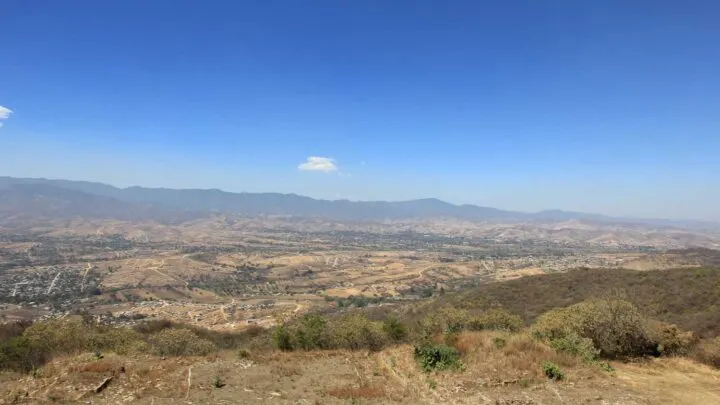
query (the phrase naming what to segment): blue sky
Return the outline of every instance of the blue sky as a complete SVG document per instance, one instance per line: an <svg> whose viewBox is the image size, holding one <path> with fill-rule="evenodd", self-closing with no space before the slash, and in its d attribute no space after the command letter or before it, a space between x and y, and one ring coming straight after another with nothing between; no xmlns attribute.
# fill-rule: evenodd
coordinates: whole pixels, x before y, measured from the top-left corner
<svg viewBox="0 0 720 405"><path fill-rule="evenodd" d="M0 111L0 175L49 177L101 181L120 186L132 185L290 192L322 198L403 200L424 197L528 211L554 208L643 217L720 219L720 8L717 1L387 1L277 1L154 1L5 0L0 8L0 104L13 113Z"/></svg>

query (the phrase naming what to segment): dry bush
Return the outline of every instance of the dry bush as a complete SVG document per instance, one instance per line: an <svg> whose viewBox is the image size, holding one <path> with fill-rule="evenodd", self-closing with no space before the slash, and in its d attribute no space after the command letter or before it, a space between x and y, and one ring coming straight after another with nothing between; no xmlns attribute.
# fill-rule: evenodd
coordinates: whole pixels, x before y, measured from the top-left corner
<svg viewBox="0 0 720 405"><path fill-rule="evenodd" d="M53 320L55 321L39 322L28 328L24 334L35 348L43 352L51 354L76 354L89 351L109 351L121 354L126 354L146 351L147 347L139 334L133 330L128 328L87 325L79 320Z"/></svg>
<svg viewBox="0 0 720 405"><path fill-rule="evenodd" d="M95 329L95 333L91 337L91 345L95 350L108 351L123 355L138 353L145 353L149 351L149 346L145 340L138 333L132 329L123 327L104 327Z"/></svg>
<svg viewBox="0 0 720 405"><path fill-rule="evenodd" d="M0 367L23 371L29 371L38 367L54 356L63 355L73 355L85 352L115 352L119 354L127 354L147 351L147 345L138 333L131 329L92 325L85 323L79 319L55 320L35 323L24 330L22 335L0 344Z"/></svg>
<svg viewBox="0 0 720 405"><path fill-rule="evenodd" d="M656 353L659 355L687 355L699 341L694 333L689 331L681 331L676 325L672 325L657 321L651 320L646 323L649 338L656 346Z"/></svg>
<svg viewBox="0 0 720 405"><path fill-rule="evenodd" d="M197 336L202 339L212 342L217 348L222 349L233 350L238 349L246 345L253 339L261 338L266 332L264 328L257 326L253 326L244 330L236 332L222 332L189 325L180 324L175 327L189 329Z"/></svg>
<svg viewBox="0 0 720 405"><path fill-rule="evenodd" d="M363 385L359 387L346 386L334 388L328 390L328 395L343 399L373 399L384 398L386 394L384 387L379 385L371 384L373 385Z"/></svg>
<svg viewBox="0 0 720 405"><path fill-rule="evenodd" d="M450 306L444 306L437 310L432 312L420 321L421 334L421 338L427 340L439 334L448 333L453 333L458 332L466 328L471 318L467 310L455 308Z"/></svg>
<svg viewBox="0 0 720 405"><path fill-rule="evenodd" d="M308 350L319 349L347 349L354 350L367 349L375 351L380 350L392 340L387 335L382 322L371 320L361 313L357 312L336 318L326 318L313 314L307 315L294 323L279 326L273 329L272 334L273 341L276 347L282 350L287 351L298 349Z"/></svg>
<svg viewBox="0 0 720 405"><path fill-rule="evenodd" d="M198 338L212 342L218 349L237 349L248 344L251 340L262 336L266 331L264 328L254 325L242 331L236 332L226 332L216 331L192 325L180 323L176 323L165 319L152 320L141 323L135 326L134 330L143 335L153 335L168 329L185 329L190 331L198 337Z"/></svg>
<svg viewBox="0 0 720 405"><path fill-rule="evenodd" d="M92 347L94 334L87 325L80 320L53 320L45 322L39 322L26 329L23 336L27 338L33 348L44 353L53 354L75 354L96 349Z"/></svg>
<svg viewBox="0 0 720 405"><path fill-rule="evenodd" d="M522 318L503 309L491 309L480 314L469 320L467 328L471 330L504 330L513 332L517 332L523 328L523 323Z"/></svg>
<svg viewBox="0 0 720 405"><path fill-rule="evenodd" d="M585 338L591 339L595 347L600 350L600 355L605 357L630 356L644 355L648 353L652 345L645 326L646 322L636 307L630 302L617 299L598 300L587 301L564 308L553 310L539 317L533 328L533 333L537 336L551 341L565 338L572 334Z"/></svg>
<svg viewBox="0 0 720 405"><path fill-rule="evenodd" d="M328 337L329 347L336 348L345 348L353 350L363 349L367 349L375 351L382 349L389 341L388 336L384 333L382 322L372 321L362 314L354 313L343 317L330 323L328 329Z"/></svg>
<svg viewBox="0 0 720 405"><path fill-rule="evenodd" d="M249 326L242 332L250 338L254 338L257 337L266 332L266 329L258 325L253 324Z"/></svg>
<svg viewBox="0 0 720 405"><path fill-rule="evenodd" d="M198 337L191 331L187 329L165 329L151 336L149 340L154 350L158 355L181 356L201 356L206 355L217 350L217 348L212 342Z"/></svg>

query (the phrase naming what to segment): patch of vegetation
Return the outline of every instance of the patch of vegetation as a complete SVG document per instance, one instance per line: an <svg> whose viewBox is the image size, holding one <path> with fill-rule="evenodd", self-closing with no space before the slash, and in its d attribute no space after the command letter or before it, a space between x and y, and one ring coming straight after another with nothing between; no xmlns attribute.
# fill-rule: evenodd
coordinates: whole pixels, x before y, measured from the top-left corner
<svg viewBox="0 0 720 405"><path fill-rule="evenodd" d="M322 316L314 314L306 314L301 320L294 330L294 338L295 342L294 347L305 350L309 350L328 347L327 336L325 329L327 322Z"/></svg>
<svg viewBox="0 0 720 405"><path fill-rule="evenodd" d="M214 388L221 388L225 386L226 385L218 375L215 375L213 378L212 384Z"/></svg>
<svg viewBox="0 0 720 405"><path fill-rule="evenodd" d="M162 356L202 356L218 350L217 347L210 341L200 338L191 331L187 329L165 329L151 336L149 340L156 354Z"/></svg>
<svg viewBox="0 0 720 405"><path fill-rule="evenodd" d="M390 340L394 342L399 342L404 340L408 334L407 326L396 318L391 316L384 321L383 326L383 330Z"/></svg>
<svg viewBox="0 0 720 405"><path fill-rule="evenodd" d="M283 325L280 325L273 330L272 337L275 346L279 349L284 351L288 351L293 350L292 336L287 327Z"/></svg>
<svg viewBox="0 0 720 405"><path fill-rule="evenodd" d="M581 358L588 363L596 361L600 351L599 349L595 348L592 339L579 336L576 332L571 332L566 335L554 338L549 341L550 346L557 350L557 351L567 353Z"/></svg>
<svg viewBox="0 0 720 405"><path fill-rule="evenodd" d="M555 308L564 307L606 295L610 291L624 291L626 300L640 308L647 317L678 326L681 330L692 331L700 338L713 338L720 335L720 267L713 268L642 271L618 269L578 269L567 272L525 277L503 282L482 284L469 291L455 295L446 294L437 305L448 305L469 310L485 310L494 305L505 309L512 313L521 315L525 324L530 325L542 314ZM716 257L720 257L717 251L711 251Z"/></svg>
<svg viewBox="0 0 720 405"><path fill-rule="evenodd" d="M473 330L501 330L513 332L516 332L522 329L524 325L521 317L510 313L502 309L491 309L471 318L468 324L468 329Z"/></svg>
<svg viewBox="0 0 720 405"><path fill-rule="evenodd" d="M421 346L416 346L414 350L414 357L418 362L423 371L428 372L438 370L463 370L464 366L460 358L460 353L453 347L445 345L440 345L426 344Z"/></svg>
<svg viewBox="0 0 720 405"><path fill-rule="evenodd" d="M496 349L500 349L504 348L507 344L507 340L501 337L494 337L493 340L493 345Z"/></svg>
<svg viewBox="0 0 720 405"><path fill-rule="evenodd" d="M355 296L351 295L347 298L328 296L327 295L323 298L328 302L336 302L337 308L362 308L366 307L370 304L376 304L381 302L385 299L382 297L375 297Z"/></svg>
<svg viewBox="0 0 720 405"><path fill-rule="evenodd" d="M484 330L500 330L512 332L516 332L523 328L522 319L518 316L501 309L492 309L473 314L468 310L456 308L448 306L444 306L432 312L419 322L421 336L427 340L438 334L451 335L456 334L464 330L471 330L475 331Z"/></svg>
<svg viewBox="0 0 720 405"><path fill-rule="evenodd" d="M606 299L604 300L591 300L563 308L552 310L539 317L533 328L534 335L547 340L563 350L575 351L583 356L591 356L592 352L591 346L598 349L601 356L611 358L621 356L641 356L647 354L652 345L645 327L645 320L641 315L638 309L630 302L617 299ZM590 339L585 342L580 338Z"/></svg>
<svg viewBox="0 0 720 405"><path fill-rule="evenodd" d="M369 319L364 315L359 313L349 315L345 316L329 324L328 330L330 346L334 348L345 348L353 350L363 349L367 349L375 351L382 349L390 340L383 330L382 323L378 321L373 321Z"/></svg>
<svg viewBox="0 0 720 405"><path fill-rule="evenodd" d="M615 369L610 363L603 361L601 361L596 363L601 370L606 372L609 373L615 373L616 370Z"/></svg>
<svg viewBox="0 0 720 405"><path fill-rule="evenodd" d="M353 350L366 349L376 351L393 342L401 335L405 327L399 321L391 323L370 320L367 316L361 313L352 313L339 317L325 318L316 314L307 314L298 321L276 327L272 333L274 346L284 351L297 350L330 349L337 349L341 348Z"/></svg>
<svg viewBox="0 0 720 405"><path fill-rule="evenodd" d="M543 372L549 379L559 381L565 379L565 375L563 371L555 363L548 361L542 362L542 368Z"/></svg>
<svg viewBox="0 0 720 405"><path fill-rule="evenodd" d="M698 339L693 332L680 330L676 325L672 325L656 321L650 320L646 322L646 326L649 339L655 344L655 355L687 355L697 343Z"/></svg>
<svg viewBox="0 0 720 405"><path fill-rule="evenodd" d="M192 326L163 321L154 321L141 324L134 328L109 326L96 324L79 318L45 321L35 323L25 328L20 335L0 340L0 369L28 372L36 369L55 356L88 353L114 353L123 355L137 353L147 353L168 356L203 355L223 349L233 349L245 345L257 336L247 332L233 333L225 333L208 330Z"/></svg>

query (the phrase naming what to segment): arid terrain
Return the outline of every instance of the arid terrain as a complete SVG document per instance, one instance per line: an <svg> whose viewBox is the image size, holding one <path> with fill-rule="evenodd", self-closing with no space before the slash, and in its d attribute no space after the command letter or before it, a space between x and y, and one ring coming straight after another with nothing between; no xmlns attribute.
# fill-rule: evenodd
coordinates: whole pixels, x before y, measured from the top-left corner
<svg viewBox="0 0 720 405"><path fill-rule="evenodd" d="M363 297L369 302L390 304L423 298L495 280L507 280L525 276L560 272L579 267L645 270L703 266L713 256L679 249L687 246L694 233L678 230L663 233L647 231L641 236L628 230L580 229L579 224L533 225L483 225L443 221L399 224L347 223L308 219L230 217L226 214L172 225L148 221L137 222L79 218L32 223L26 227L5 227L0 231L0 296L4 302L1 314L8 319L30 317L57 317L81 309L94 313L128 317L161 317L221 329L236 329L253 322L270 326L278 313L297 314L338 304L329 298Z"/></svg>
<svg viewBox="0 0 720 405"><path fill-rule="evenodd" d="M718 228L705 224L688 226L575 218L481 221L441 216L379 219L341 219L328 217L157 210L62 189L32 188L0 194L0 260L0 318L2 329L0 403L282 403L699 404L720 403L720 340L720 261ZM545 313L607 297L629 305L642 316L639 347L610 355L593 336L569 334L560 344L554 334L542 338L533 330ZM421 369L418 351L432 343L458 354L461 370ZM541 366L549 361L563 370L565 378L548 378Z"/></svg>

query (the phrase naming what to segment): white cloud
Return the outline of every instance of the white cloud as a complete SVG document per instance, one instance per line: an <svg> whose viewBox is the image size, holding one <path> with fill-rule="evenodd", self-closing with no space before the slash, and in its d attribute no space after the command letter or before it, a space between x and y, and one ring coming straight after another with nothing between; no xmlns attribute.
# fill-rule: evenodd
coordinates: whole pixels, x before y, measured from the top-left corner
<svg viewBox="0 0 720 405"><path fill-rule="evenodd" d="M1 128L3 124L2 121L8 119L12 113L12 110L1 105L0 106L0 126Z"/></svg>
<svg viewBox="0 0 720 405"><path fill-rule="evenodd" d="M306 162L302 163L298 166L298 169L304 171L319 171L328 173L337 171L338 167L335 163L334 159L325 157L309 156Z"/></svg>

